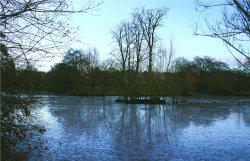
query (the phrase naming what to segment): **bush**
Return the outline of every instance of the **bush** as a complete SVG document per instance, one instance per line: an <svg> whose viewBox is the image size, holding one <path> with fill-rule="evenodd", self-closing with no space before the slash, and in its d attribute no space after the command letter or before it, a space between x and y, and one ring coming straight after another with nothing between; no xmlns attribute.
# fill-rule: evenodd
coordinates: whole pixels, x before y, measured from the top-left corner
<svg viewBox="0 0 250 161"><path fill-rule="evenodd" d="M4 160L13 160L17 159L15 157L16 145L26 138L27 136L31 136L32 132L36 131L40 132L44 132L45 130L44 128L35 124L34 121L35 117L32 113L32 111L38 104L35 98L29 96L10 94L2 94L1 97L1 108L0 112L1 116L1 159Z"/></svg>

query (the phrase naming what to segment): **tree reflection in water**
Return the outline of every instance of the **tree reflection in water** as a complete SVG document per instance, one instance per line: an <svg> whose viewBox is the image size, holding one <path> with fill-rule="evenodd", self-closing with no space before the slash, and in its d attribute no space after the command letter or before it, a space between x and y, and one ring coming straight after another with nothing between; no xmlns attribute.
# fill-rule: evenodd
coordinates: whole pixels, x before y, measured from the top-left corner
<svg viewBox="0 0 250 161"><path fill-rule="evenodd" d="M220 132L224 133L222 128L228 129L228 133L222 135L226 138L234 137L242 144L237 147L241 152L244 147L250 144L249 111L249 106L250 100L248 99L242 102L240 106L236 106L235 100L227 99L218 102L218 100L209 98L209 100L205 99L192 100L182 105L178 105L174 107L170 105L134 105L118 104L114 103L114 97L71 97L60 96L56 97L46 97L45 102L48 114L55 119L60 126L59 130L55 128L55 123L50 124L50 119L44 119L44 122L48 122L48 128L46 136L52 136L61 131L61 136L58 141L53 140L53 137L47 137L48 141L48 152L44 152L43 157L48 158L55 158L61 160L69 159L104 160L122 160L145 159L149 160L174 159L190 157L189 159L219 159L215 157L221 156L216 149L216 136L218 135L218 144L222 144L219 141L224 140L219 138ZM233 133L239 129L232 123L240 121L240 126L244 126L244 130L239 133ZM213 136L215 144L209 144L210 140L206 140L206 135ZM236 150L235 147L226 151L224 148L225 153L229 153L233 156L237 154L231 151ZM205 151L207 147L210 152L201 152L201 149ZM32 158L36 158L35 152L33 154ZM235 136L239 134L245 137ZM198 139L204 139L200 143ZM197 155L192 157L191 153ZM246 154L243 158L250 156ZM211 130L211 134L207 132ZM229 141L225 141L225 145ZM230 132L233 132L231 137Z"/></svg>

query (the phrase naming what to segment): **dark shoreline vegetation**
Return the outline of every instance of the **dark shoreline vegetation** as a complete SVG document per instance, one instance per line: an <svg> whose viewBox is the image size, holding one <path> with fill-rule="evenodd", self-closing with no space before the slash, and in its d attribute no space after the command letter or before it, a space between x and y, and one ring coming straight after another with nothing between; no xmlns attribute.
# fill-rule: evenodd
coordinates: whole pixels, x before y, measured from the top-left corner
<svg viewBox="0 0 250 161"><path fill-rule="evenodd" d="M135 99L142 96L150 96L154 97L161 96L184 96L207 95L221 95L244 96L250 96L250 74L248 70L236 68L232 69L224 62L218 61L210 57L195 57L194 60L190 61L184 58L177 58L169 71L165 72L154 71L150 72L146 71L141 71L136 74L134 70L126 71L122 71L117 67L110 65L106 62L95 64L91 64L91 57L86 57L83 52L80 59L78 50L66 54L62 62L57 64L48 72L42 72L31 66L16 68L13 60L6 54L1 64L1 92L7 92L35 94L39 93L56 94L82 96L122 96L125 98ZM85 62L81 63L84 58Z"/></svg>
<svg viewBox="0 0 250 161"><path fill-rule="evenodd" d="M42 72L30 65L23 67L16 67L16 65L6 51L1 58L1 98L1 127L2 131L1 140L5 142L1 143L2 152L1 156L4 161L10 158L13 160L20 160L20 157L28 157L23 154L18 154L15 146L27 137L31 137L33 134L38 135L34 131L42 133L46 130L34 123L27 121L35 117L32 113L32 109L38 105L36 101L28 103L27 101L32 99L33 94L50 94L80 96L118 96L116 102L130 104L161 104L178 103L180 96L220 95L235 96L250 96L250 74L248 70L238 68L234 69L230 68L228 64L214 59L210 57L197 57L190 61L184 58L178 58L174 60L169 70L162 72L153 68L151 72L146 70L136 71L132 68L123 71L118 67L109 62L98 63L94 61L98 59L96 55L77 50L71 50L65 54L64 59L47 72ZM7 96L18 101L10 102L2 96ZM172 97L172 100L165 101L165 97ZM22 96L31 96L24 98ZM17 119L21 120L17 123Z"/></svg>
<svg viewBox="0 0 250 161"><path fill-rule="evenodd" d="M247 70L237 69L231 69L228 64L209 57L196 57L192 62L184 58L180 58L176 59L174 64L169 72L138 72L137 77L135 82L134 71L129 71L123 72L116 68L111 66L107 68L107 66L96 64L97 65L90 64L90 58L84 57L85 61L83 64L80 64L81 59L77 61L79 52L78 50L72 52L68 52L62 62L57 64L49 72L43 72L39 71L32 66L28 66L24 68L16 68L14 62L9 59L2 63L1 73L2 91L31 94L53 94L60 95L83 96L119 96L116 102L120 103L137 104L161 104L170 103L161 98L171 96L173 99L172 103L178 102L177 97L180 96L218 95L237 96L250 96L250 74ZM79 69L79 65L83 65L83 69Z"/></svg>

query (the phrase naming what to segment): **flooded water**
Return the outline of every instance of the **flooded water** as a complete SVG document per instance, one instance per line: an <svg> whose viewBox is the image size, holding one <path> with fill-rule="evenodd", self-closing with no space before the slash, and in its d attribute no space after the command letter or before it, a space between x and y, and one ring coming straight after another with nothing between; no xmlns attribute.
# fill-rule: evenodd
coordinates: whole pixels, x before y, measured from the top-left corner
<svg viewBox="0 0 250 161"><path fill-rule="evenodd" d="M81 97L59 96L41 96L44 104L38 113L40 124L44 125L47 129L44 134L39 136L42 143L29 153L30 160L102 160L204 160L250 160L250 99L243 97L209 97L187 98L185 103L173 107L172 105L129 105L114 103L115 97Z"/></svg>

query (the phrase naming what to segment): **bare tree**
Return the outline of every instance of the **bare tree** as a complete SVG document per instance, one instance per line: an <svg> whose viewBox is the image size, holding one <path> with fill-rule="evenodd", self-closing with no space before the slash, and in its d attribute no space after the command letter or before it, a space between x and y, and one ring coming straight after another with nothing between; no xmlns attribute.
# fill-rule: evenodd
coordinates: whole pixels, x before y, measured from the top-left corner
<svg viewBox="0 0 250 161"><path fill-rule="evenodd" d="M122 22L115 28L115 29L111 31L114 42L117 46L116 47L112 54L113 54L114 57L120 62L122 66L121 68L124 73L126 71L126 67L127 63L126 65L128 58L128 54L124 49L124 45L125 47L124 41L126 34L124 30L124 24L126 23Z"/></svg>
<svg viewBox="0 0 250 161"><path fill-rule="evenodd" d="M90 66L89 64L90 71L91 70L93 70L99 66L99 61L100 63L99 57L99 53L97 48L95 47L93 48L89 48L87 51L86 56L89 61Z"/></svg>
<svg viewBox="0 0 250 161"><path fill-rule="evenodd" d="M167 14L169 9L162 7L164 8L156 9L148 9L148 10L144 8L139 9L137 8L134 13L133 16L134 18L138 20L139 23L142 30L142 32L147 43L148 51L148 71L151 72L152 72L152 67L153 53L153 49L155 45L157 39L156 38L156 30L159 26L163 25L161 24L163 19Z"/></svg>
<svg viewBox="0 0 250 161"><path fill-rule="evenodd" d="M125 47L124 45L125 49L124 47L125 52L128 57L128 62L127 60L128 65L128 69L129 73L131 72L132 68L132 61L133 57L132 52L133 34L131 31L131 23L129 22L125 22L124 24L123 22L124 34L124 43Z"/></svg>
<svg viewBox="0 0 250 161"><path fill-rule="evenodd" d="M31 60L37 60L55 56L55 53L61 53L60 50L64 47L68 45L72 40L78 40L74 37L74 33L78 30L71 24L70 18L73 14L90 13L90 12L98 10L98 6L102 3L101 1L89 0L83 2L81 8L74 8L72 1L66 0L0 0L0 11L1 9L0 18L0 32L1 42L8 50L11 56L14 60L19 62L25 60L27 63Z"/></svg>
<svg viewBox="0 0 250 161"><path fill-rule="evenodd" d="M162 73L165 72L169 72L171 63L172 63L175 53L175 49L174 45L173 38L170 38L169 42L169 46L167 47L163 46L165 45L160 44L160 47L159 45L156 59L157 62L156 65L157 72L158 71Z"/></svg>
<svg viewBox="0 0 250 161"><path fill-rule="evenodd" d="M249 44L250 40L250 0L224 0L224 2L216 2L218 1L211 2L200 0L196 0L197 11L201 13L205 17L203 17L196 22L195 33L196 35L209 36L207 37L217 38L221 39L226 45L229 51L233 56L240 64L244 66L244 65L236 55L235 53L238 53L243 56L246 60L250 60L250 48ZM212 20L208 18L207 14L210 11L219 12L215 9L221 10L221 16L218 21ZM208 30L202 32L200 26L205 24Z"/></svg>
<svg viewBox="0 0 250 161"><path fill-rule="evenodd" d="M174 39L171 37L170 36L169 47L167 58L166 71L169 71L170 70L170 66L173 59L176 51L175 50L174 43Z"/></svg>
<svg viewBox="0 0 250 161"><path fill-rule="evenodd" d="M144 48L143 44L144 46L143 40L144 42L144 38L139 22L135 19L133 19L132 22L132 27L131 31L133 35L133 46L135 54L135 80L137 80L137 78L139 71L141 62L145 59L144 54Z"/></svg>

